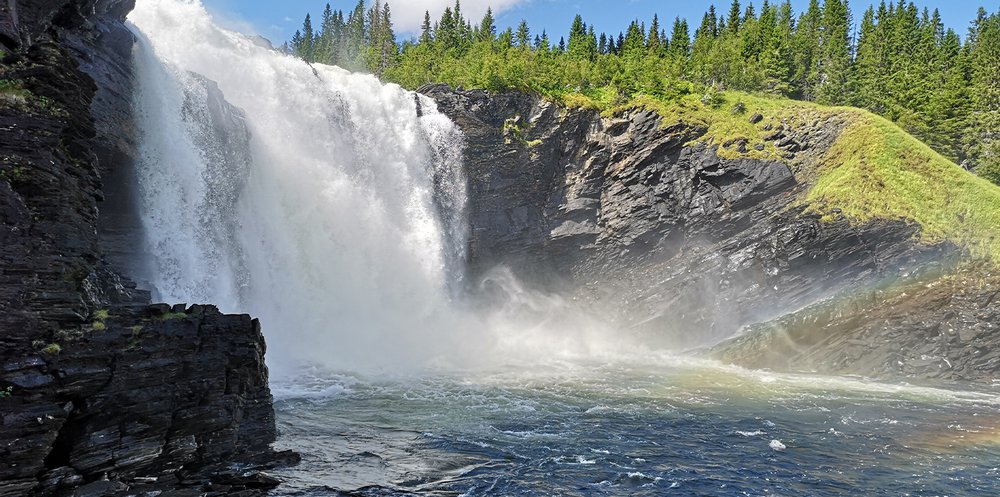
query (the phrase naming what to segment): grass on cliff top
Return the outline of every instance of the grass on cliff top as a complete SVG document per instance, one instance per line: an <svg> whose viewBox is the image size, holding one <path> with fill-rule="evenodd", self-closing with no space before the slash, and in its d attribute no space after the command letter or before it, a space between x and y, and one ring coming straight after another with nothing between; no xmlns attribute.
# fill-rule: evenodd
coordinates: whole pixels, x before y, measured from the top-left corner
<svg viewBox="0 0 1000 497"><path fill-rule="evenodd" d="M849 109L852 118L819 166L817 179L805 199L825 212L838 207L848 218L861 221L877 218L891 219L904 218L914 220L923 227L922 236L927 241L949 240L969 248L974 255L1000 263L1000 187L963 169L887 120L863 110Z"/></svg>
<svg viewBox="0 0 1000 497"><path fill-rule="evenodd" d="M616 87L610 85L583 93L577 92L547 96L570 108L581 108L597 110L607 117L618 115L627 110L639 107L654 111L663 117L663 125L668 126L678 122L705 129L705 134L697 140L715 146L720 157L728 158L747 157L776 160L781 158L781 153L773 143L763 140L771 131L764 129L768 123L775 127L782 122L797 121L802 115L811 115L821 111L821 107L815 104L776 97L754 95L737 92L707 90L694 84L665 95L637 94L627 98L621 96ZM747 143L747 152L741 154L734 144L742 139ZM750 122L750 116L760 113L764 120L756 124Z"/></svg>
<svg viewBox="0 0 1000 497"><path fill-rule="evenodd" d="M780 151L763 137L770 133L763 128L770 123L774 127L782 123L792 128L807 122L835 117L848 123L820 163L796 174L809 188L801 199L810 204L815 212L829 216L835 208L854 222L863 222L875 219L909 219L922 226L921 239L927 242L950 241L969 248L973 256L1000 263L1000 187L961 168L891 122L867 111L848 107L829 107L789 99L732 92L680 94L667 98L638 95L624 101L612 87L589 92L561 95L559 99L566 106L599 110L609 117L630 108L641 107L655 111L662 116L664 126L681 122L706 128L706 132L698 141L718 146L718 154L724 158L747 157L762 159L779 159ZM731 143L746 139L748 151L740 154ZM748 118L759 112L764 119L755 126Z"/></svg>

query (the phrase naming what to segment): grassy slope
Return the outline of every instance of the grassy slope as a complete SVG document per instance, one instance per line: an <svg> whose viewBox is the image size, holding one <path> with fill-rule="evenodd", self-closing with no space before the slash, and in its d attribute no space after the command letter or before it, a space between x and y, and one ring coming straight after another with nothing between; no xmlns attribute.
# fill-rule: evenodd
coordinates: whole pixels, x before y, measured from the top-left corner
<svg viewBox="0 0 1000 497"><path fill-rule="evenodd" d="M864 110L845 107L826 107L804 102L730 92L718 94L710 99L697 95L686 95L669 102L641 95L622 103L612 89L598 90L585 95L576 93L559 96L570 107L594 108L611 114L640 105L663 115L665 125L680 121L707 127L707 132L701 140L718 145L720 155L730 157L740 153L721 145L738 138L746 138L751 148L745 155L761 158L777 158L778 152L772 143L763 141L763 124L784 122L793 127L804 120L836 114L849 124L820 163L799 178L812 186L802 198L822 214L836 208L849 218L861 222L876 218L913 220L923 226L922 237L927 242L949 240L968 247L973 255L1000 263L1000 188L962 169L889 121ZM758 125L750 124L747 116L759 112L765 119ZM762 143L766 146L758 152L752 146ZM738 103L742 103L743 112L735 112Z"/></svg>
<svg viewBox="0 0 1000 497"><path fill-rule="evenodd" d="M914 220L923 227L923 238L930 240L947 239L969 247L975 255L989 258L1000 264L1000 187L970 173L937 153L887 120L861 110L852 110L856 115L831 149L821 167L817 181L807 196L806 201L822 201L842 209L848 217L861 220L872 218L906 218Z"/></svg>

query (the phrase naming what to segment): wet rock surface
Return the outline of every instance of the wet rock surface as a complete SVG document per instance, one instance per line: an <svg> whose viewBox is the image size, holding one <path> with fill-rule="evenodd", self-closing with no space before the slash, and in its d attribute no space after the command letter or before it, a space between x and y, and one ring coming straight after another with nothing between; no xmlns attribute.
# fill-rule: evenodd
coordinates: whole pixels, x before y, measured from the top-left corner
<svg viewBox="0 0 1000 497"><path fill-rule="evenodd" d="M263 358L265 350L258 322L245 315L224 315L212 306L151 306L117 307L108 314L99 313L91 323L75 331L61 331L52 343L38 342L27 356L4 359L1 378L12 387L11 395L0 400L3 422L0 426L0 440L4 440L0 495L136 495L137 489L200 488L221 484L256 488L273 487L278 483L249 470L267 461L265 448L275 439L274 416ZM228 463L242 460L247 465L236 472Z"/></svg>
<svg viewBox="0 0 1000 497"><path fill-rule="evenodd" d="M712 349L711 356L750 367L799 372L820 372L828 374L848 374L907 381L931 379L943 382L975 382L994 387L1000 384L1000 349L996 346L1000 333L1000 277L993 268L972 266L946 276L919 279L901 287L862 290L851 296L830 299L774 320L748 326L740 337L722 343Z"/></svg>
<svg viewBox="0 0 1000 497"><path fill-rule="evenodd" d="M751 115L777 149L782 159L720 158L715 147L697 141L706 130L680 123L664 123L656 113L638 109L610 119L588 110L568 110L534 97L516 93L491 94L433 85L419 90L436 100L440 109L460 125L466 136L466 171L469 178L470 282L489 280L492 267L507 266L521 279L543 288L566 291L623 332L642 336L643 341L679 349L698 348L740 334L743 327L783 316L829 298L882 284L947 272L963 255L952 244L923 244L917 238L919 226L905 220L878 220L858 225L843 218L821 219L801 200L809 182L810 163L821 160L846 123L837 117L806 119L796 127L772 123ZM924 339L908 322L898 322L891 337L916 350ZM936 378L937 367L914 365L913 377ZM737 363L752 365L749 353L728 355ZM858 366L867 373L885 378L884 371ZM845 359L840 370L851 371L853 361ZM871 353L888 361L885 349ZM914 318L932 322L934 314Z"/></svg>
<svg viewBox="0 0 1000 497"><path fill-rule="evenodd" d="M278 483L260 472L276 462L294 463L294 454L275 455L270 449L275 430L259 323L248 316L222 315L214 307L149 305L149 294L128 279L127 258L134 255L139 239L133 172L136 139L131 107L131 50L134 39L121 22L132 4L128 0L5 2L0 11L0 39L6 52L0 78L11 82L0 96L0 381L0 496L261 495Z"/></svg>

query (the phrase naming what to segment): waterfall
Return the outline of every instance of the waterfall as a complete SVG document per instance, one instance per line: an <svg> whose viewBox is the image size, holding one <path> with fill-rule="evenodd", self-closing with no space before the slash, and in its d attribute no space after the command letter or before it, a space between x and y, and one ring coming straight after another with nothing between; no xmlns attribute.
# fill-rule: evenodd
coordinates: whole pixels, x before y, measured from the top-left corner
<svg viewBox="0 0 1000 497"><path fill-rule="evenodd" d="M138 175L149 268L145 277L163 302L215 303L227 312L249 312L261 319L270 346L269 361L278 367L314 362L350 367L391 365L431 354L444 335L465 327L451 302L451 290L460 283L465 241L465 183L461 173L461 134L429 98L335 67L312 65L262 46L252 38L218 28L198 1L141 0L129 19L139 40L135 55L137 79L136 106L141 135Z"/></svg>

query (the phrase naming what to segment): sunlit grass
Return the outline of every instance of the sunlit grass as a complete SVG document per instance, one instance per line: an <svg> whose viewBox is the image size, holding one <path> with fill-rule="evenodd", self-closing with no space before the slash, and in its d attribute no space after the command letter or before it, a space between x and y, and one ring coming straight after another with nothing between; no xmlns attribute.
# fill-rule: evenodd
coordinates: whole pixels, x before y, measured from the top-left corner
<svg viewBox="0 0 1000 497"><path fill-rule="evenodd" d="M949 240L969 248L974 255L1000 262L1000 187L961 168L887 120L865 111L853 110L852 119L819 166L817 179L805 199L826 214L836 207L851 220L862 221L876 218L913 220L922 226L922 237L928 241Z"/></svg>

